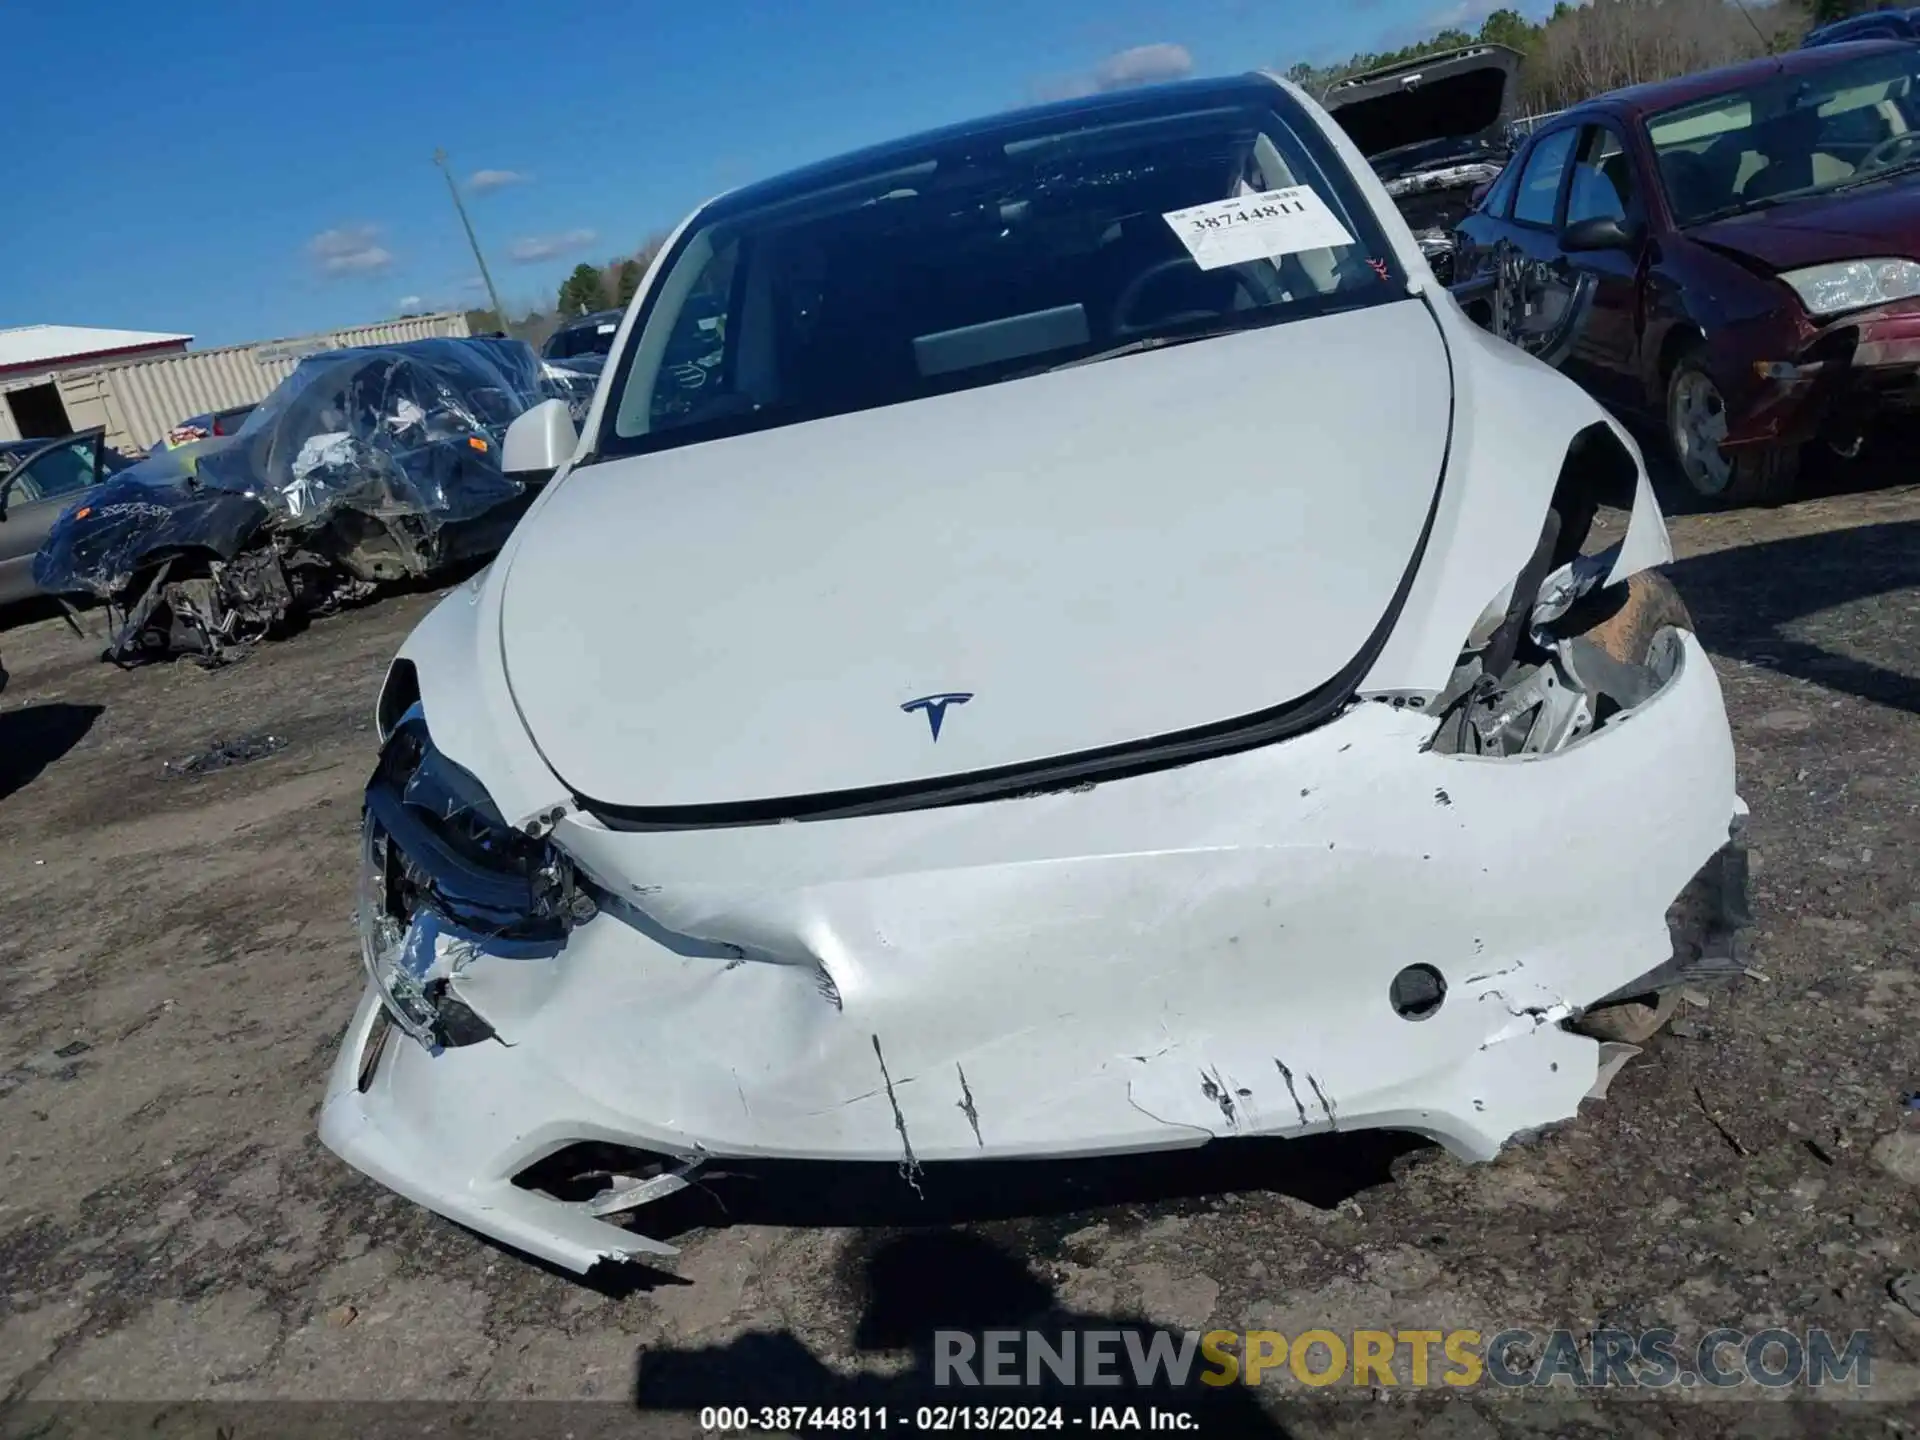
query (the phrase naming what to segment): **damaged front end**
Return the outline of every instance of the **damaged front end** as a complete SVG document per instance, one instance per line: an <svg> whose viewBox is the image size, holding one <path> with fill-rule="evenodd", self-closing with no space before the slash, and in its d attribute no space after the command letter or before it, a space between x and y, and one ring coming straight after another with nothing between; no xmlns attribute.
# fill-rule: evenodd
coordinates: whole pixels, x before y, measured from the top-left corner
<svg viewBox="0 0 1920 1440"><path fill-rule="evenodd" d="M493 1039L493 1028L462 999L453 985L466 965L482 954L541 959L555 954L574 925L591 919L597 909L571 862L549 840L507 826L478 780L434 748L421 707L414 705L389 735L365 792L357 920L363 963L392 1020L410 1037L434 1050Z"/></svg>
<svg viewBox="0 0 1920 1440"><path fill-rule="evenodd" d="M357 1167L447 1216L570 1269L673 1249L643 1233L648 1207L704 1168L782 1157L894 1163L917 1186L921 1166L972 1159L1061 1158L1192 1146L1218 1138L1386 1128L1414 1131L1472 1160L1572 1116L1667 1012L1678 987L1737 971L1745 876L1730 741L1712 667L1654 569L1668 549L1654 509L1611 550L1581 554L1590 507L1569 485L1527 566L1475 627L1444 691L1361 695L1324 724L1279 743L1091 786L976 804L802 823L618 831L567 804L543 806L517 828L426 729L436 705L462 754L486 754L444 674L397 665L379 711L387 741L368 789L360 928L371 986L344 1042L321 1120L324 1141ZM484 604L458 595L436 613L444 659L489 625Z"/></svg>
<svg viewBox="0 0 1920 1440"><path fill-rule="evenodd" d="M459 561L493 553L532 497L525 485L501 472L498 449L508 423L529 407L556 394L578 404L585 377L551 375L522 342L491 339L436 339L311 356L253 412L236 435L154 454L60 517L34 561L35 582L52 594L93 594L110 606L109 659L121 664L185 653L212 664L238 657L251 644L290 633L309 620L371 597L382 584L425 578Z"/></svg>

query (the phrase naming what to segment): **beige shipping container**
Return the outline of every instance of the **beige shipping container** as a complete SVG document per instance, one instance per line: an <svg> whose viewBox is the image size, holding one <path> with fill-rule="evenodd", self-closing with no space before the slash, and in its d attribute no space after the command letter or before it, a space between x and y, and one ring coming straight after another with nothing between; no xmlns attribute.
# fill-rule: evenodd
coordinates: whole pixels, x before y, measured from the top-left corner
<svg viewBox="0 0 1920 1440"><path fill-rule="evenodd" d="M171 428L190 416L260 402L296 368L300 358L332 349L403 342L434 337L463 337L472 333L463 312L449 312L289 339L184 352L152 359L59 374L54 377L71 426L77 431L103 425L109 445L131 454L156 447Z"/></svg>

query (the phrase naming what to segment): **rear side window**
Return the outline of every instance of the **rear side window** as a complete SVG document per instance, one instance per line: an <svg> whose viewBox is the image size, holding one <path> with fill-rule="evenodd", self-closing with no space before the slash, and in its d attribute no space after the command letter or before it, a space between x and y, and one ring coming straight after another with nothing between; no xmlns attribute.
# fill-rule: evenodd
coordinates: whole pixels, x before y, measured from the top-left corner
<svg viewBox="0 0 1920 1440"><path fill-rule="evenodd" d="M1515 199L1513 217L1517 222L1545 227L1553 224L1559 190L1577 132L1570 129L1546 135L1534 147L1526 161Z"/></svg>

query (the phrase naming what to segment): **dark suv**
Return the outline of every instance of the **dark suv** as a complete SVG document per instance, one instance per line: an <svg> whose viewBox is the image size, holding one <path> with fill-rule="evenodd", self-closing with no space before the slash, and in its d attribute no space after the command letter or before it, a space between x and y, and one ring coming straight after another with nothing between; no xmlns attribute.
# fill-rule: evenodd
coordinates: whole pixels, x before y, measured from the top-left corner
<svg viewBox="0 0 1920 1440"><path fill-rule="evenodd" d="M620 309L612 309L586 315L570 321L548 338L542 349L542 357L549 361L562 362L588 355L604 356L610 351L624 311Z"/></svg>

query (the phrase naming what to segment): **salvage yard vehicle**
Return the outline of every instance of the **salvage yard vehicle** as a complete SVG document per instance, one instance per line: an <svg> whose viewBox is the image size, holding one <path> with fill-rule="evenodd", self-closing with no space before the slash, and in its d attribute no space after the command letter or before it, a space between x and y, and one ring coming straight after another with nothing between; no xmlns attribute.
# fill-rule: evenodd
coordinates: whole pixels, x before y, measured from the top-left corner
<svg viewBox="0 0 1920 1440"><path fill-rule="evenodd" d="M1327 89L1323 103L1360 148L1406 220L1437 278L1445 285L1453 280L1455 228L1473 206L1474 193L1497 179L1511 154L1510 135L1521 55L1506 46L1481 44L1397 63L1342 79Z"/></svg>
<svg viewBox="0 0 1920 1440"><path fill-rule="evenodd" d="M1872 41L1816 48L1608 94L1563 112L1539 130L1458 231L1458 298L1489 328L1575 377L1599 398L1622 410L1661 419L1680 469L1696 494L1727 504L1776 503L1792 498L1806 444L1821 440L1851 456L1890 412L1920 407L1920 49L1910 43Z"/></svg>
<svg viewBox="0 0 1920 1440"><path fill-rule="evenodd" d="M237 433L255 407L251 403L213 412L207 412L189 417L169 429L162 441L163 448L171 449Z"/></svg>
<svg viewBox="0 0 1920 1440"><path fill-rule="evenodd" d="M681 224L627 313L582 435L557 401L533 407L506 435L507 470L554 476L488 571L438 605L400 648L375 703L382 752L366 788L358 925L369 986L344 1036L319 1119L323 1142L356 1168L461 1224L572 1270L673 1248L645 1232L646 1204L686 1186L700 1167L776 1157L925 1164L1153 1151L1227 1137L1392 1127L1486 1160L1512 1137L1566 1120L1695 977L1733 971L1744 879L1732 741L1715 674L1660 566L1673 552L1634 440L1576 385L1466 319L1352 140L1297 86L1258 74L1062 101L869 149L720 197ZM726 303L722 361L690 401L670 370L712 295ZM1597 503L1618 494L1632 510L1618 543L1588 547Z"/></svg>
<svg viewBox="0 0 1920 1440"><path fill-rule="evenodd" d="M104 429L98 427L69 436L0 443L0 604L11 604L42 593L33 576L33 558L62 512L111 477L135 463L104 443Z"/></svg>
<svg viewBox="0 0 1920 1440"><path fill-rule="evenodd" d="M542 357L548 361L563 362L580 357L596 356L603 357L610 352L623 311L616 309L588 314L569 321L554 332L542 347Z"/></svg>
<svg viewBox="0 0 1920 1440"><path fill-rule="evenodd" d="M535 353L521 341L438 337L389 346L333 350L306 359L233 433L152 455L61 513L33 562L34 581L49 593L88 593L108 602L111 628L107 657L122 664L184 652L214 663L237 657L246 646L372 594L383 583L421 577L497 549L531 498L534 487L501 471L498 451L509 423L536 403L572 392L546 375Z"/></svg>

